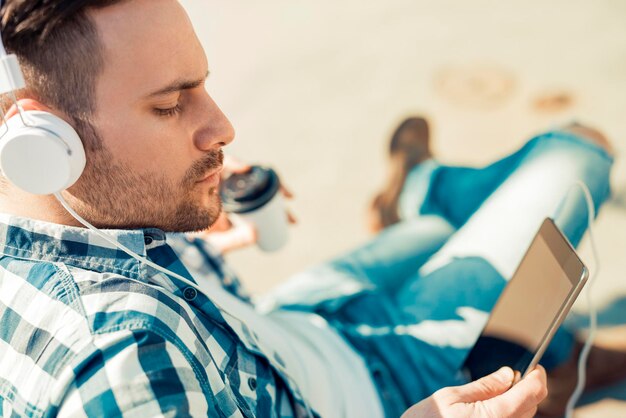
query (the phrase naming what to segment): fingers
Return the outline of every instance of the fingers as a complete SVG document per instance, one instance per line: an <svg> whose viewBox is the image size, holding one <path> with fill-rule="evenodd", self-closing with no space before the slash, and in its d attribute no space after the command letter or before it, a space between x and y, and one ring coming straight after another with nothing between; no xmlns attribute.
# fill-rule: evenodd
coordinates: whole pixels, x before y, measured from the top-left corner
<svg viewBox="0 0 626 418"><path fill-rule="evenodd" d="M292 192L285 186L281 183L280 188L280 190L284 197L288 199L292 199L294 197Z"/></svg>
<svg viewBox="0 0 626 418"><path fill-rule="evenodd" d="M463 386L446 388L440 390L425 400L406 411L402 418L425 416L441 417L445 416L466 417L531 418L535 416L539 402L544 399L547 394L545 369L539 367L513 387L511 386L516 376L511 368L505 367L496 372L476 381Z"/></svg>
<svg viewBox="0 0 626 418"><path fill-rule="evenodd" d="M507 391L512 386L514 378L514 373L512 369L508 367L504 367L495 372L478 380L462 386L454 388L454 393L457 397L456 402L466 402L471 403L485 400L493 398Z"/></svg>
<svg viewBox="0 0 626 418"><path fill-rule="evenodd" d="M231 228L222 232L213 232L205 234L204 237L206 240L223 254L233 250L242 248L256 243L258 237L257 232L253 224L243 221L233 224Z"/></svg>
<svg viewBox="0 0 626 418"><path fill-rule="evenodd" d="M281 182L280 187L280 191L283 196L287 199L292 199L294 196L292 192L285 186ZM297 224L297 219L293 214L291 211L287 210L287 217L289 224Z"/></svg>
<svg viewBox="0 0 626 418"><path fill-rule="evenodd" d="M524 416L535 409L540 402L547 396L547 386L545 369L539 366L509 390L501 395L495 397L484 402L485 407L492 411L494 416L503 417L513 417Z"/></svg>

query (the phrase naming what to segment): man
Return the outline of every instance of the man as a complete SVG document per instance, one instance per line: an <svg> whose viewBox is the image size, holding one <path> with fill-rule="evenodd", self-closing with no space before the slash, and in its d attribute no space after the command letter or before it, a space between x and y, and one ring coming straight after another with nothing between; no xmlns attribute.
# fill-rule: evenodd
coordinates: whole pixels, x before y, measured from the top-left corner
<svg viewBox="0 0 626 418"><path fill-rule="evenodd" d="M66 200L82 216L133 251L174 272L195 281L206 291L200 292L171 275L163 274L102 241L68 214L52 196L29 195L5 181L0 199L2 242L0 264L0 380L1 416L240 416L253 417L330 416L380 416L531 417L546 394L545 372L540 367L512 388L513 372L506 368L478 382L437 390L444 386L465 382L457 370L484 318L475 307L487 311L506 281L485 261L469 260L461 285L490 296L461 312L475 334L461 335L459 345L422 339L422 329L410 328L428 318L441 321L441 327L460 325L436 311L418 312L433 303L410 302L411 297L433 298L423 280L429 273L445 276L453 296L458 288L445 270L456 264L446 262L473 222L470 210L456 215L472 219L448 241L455 229L442 218L421 220L387 232L387 239L403 237L402 248L386 258L388 266L375 265L375 256L360 264L356 258L388 248L385 238L332 265L304 273L293 282L310 293L290 292L288 285L267 304L289 308L261 314L252 307L218 254L203 241L163 233L203 230L218 218L221 206L216 191L222 166L222 150L235 136L231 125L203 88L209 65L186 14L176 0L8 0L2 8L2 35L8 51L18 54L29 86L17 95L23 110L48 110L72 124L81 136L88 157L85 171L77 183L63 193ZM539 156L575 156L562 175L579 177L588 182L599 203L605 196L610 159L602 150L569 133L535 141L535 151L519 157L518 166L538 164ZM522 238L504 258L514 258L537 220L553 209L529 204L534 217L518 235ZM580 213L564 216L562 226L580 229ZM381 267L393 269L393 280L376 282ZM393 287L407 288L397 294L402 311L386 292ZM504 271L511 260L489 259ZM553 202L557 199L543 194L536 200ZM6 116L15 117L18 109L13 105ZM555 348L554 358L567 356ZM563 190L563 184L553 184L552 190ZM485 289L469 283L475 278ZM427 241L418 234L431 232ZM410 278L421 266L419 278ZM339 294L322 297L327 290Z"/></svg>

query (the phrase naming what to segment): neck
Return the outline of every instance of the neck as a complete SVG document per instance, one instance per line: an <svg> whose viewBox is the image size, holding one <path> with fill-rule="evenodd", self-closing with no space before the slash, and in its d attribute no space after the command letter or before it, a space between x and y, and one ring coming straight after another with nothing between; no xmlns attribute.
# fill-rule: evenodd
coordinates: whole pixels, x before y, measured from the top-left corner
<svg viewBox="0 0 626 418"><path fill-rule="evenodd" d="M26 193L8 184L4 184L0 190L0 212L21 217L53 223L62 225L82 227L82 225L69 214L61 205L53 195L48 195L42 196Z"/></svg>

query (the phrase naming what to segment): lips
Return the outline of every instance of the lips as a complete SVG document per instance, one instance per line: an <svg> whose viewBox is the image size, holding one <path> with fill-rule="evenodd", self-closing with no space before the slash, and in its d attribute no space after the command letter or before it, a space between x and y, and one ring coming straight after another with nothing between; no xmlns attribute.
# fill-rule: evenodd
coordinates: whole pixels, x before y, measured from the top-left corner
<svg viewBox="0 0 626 418"><path fill-rule="evenodd" d="M221 177L221 173L223 169L223 166L220 166L220 167L211 171L198 181L197 183L209 183L217 185L218 184Z"/></svg>

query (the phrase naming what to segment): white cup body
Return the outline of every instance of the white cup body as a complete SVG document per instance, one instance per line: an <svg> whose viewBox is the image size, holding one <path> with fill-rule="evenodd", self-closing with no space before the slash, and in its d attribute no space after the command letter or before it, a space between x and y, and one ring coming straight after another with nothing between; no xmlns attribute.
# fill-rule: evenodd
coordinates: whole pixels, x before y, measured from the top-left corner
<svg viewBox="0 0 626 418"><path fill-rule="evenodd" d="M238 214L239 217L255 225L257 233L257 244L260 249L267 252L277 251L287 243L288 239L288 219L283 198L280 192L277 192L271 200L260 208L254 211L246 213Z"/></svg>

